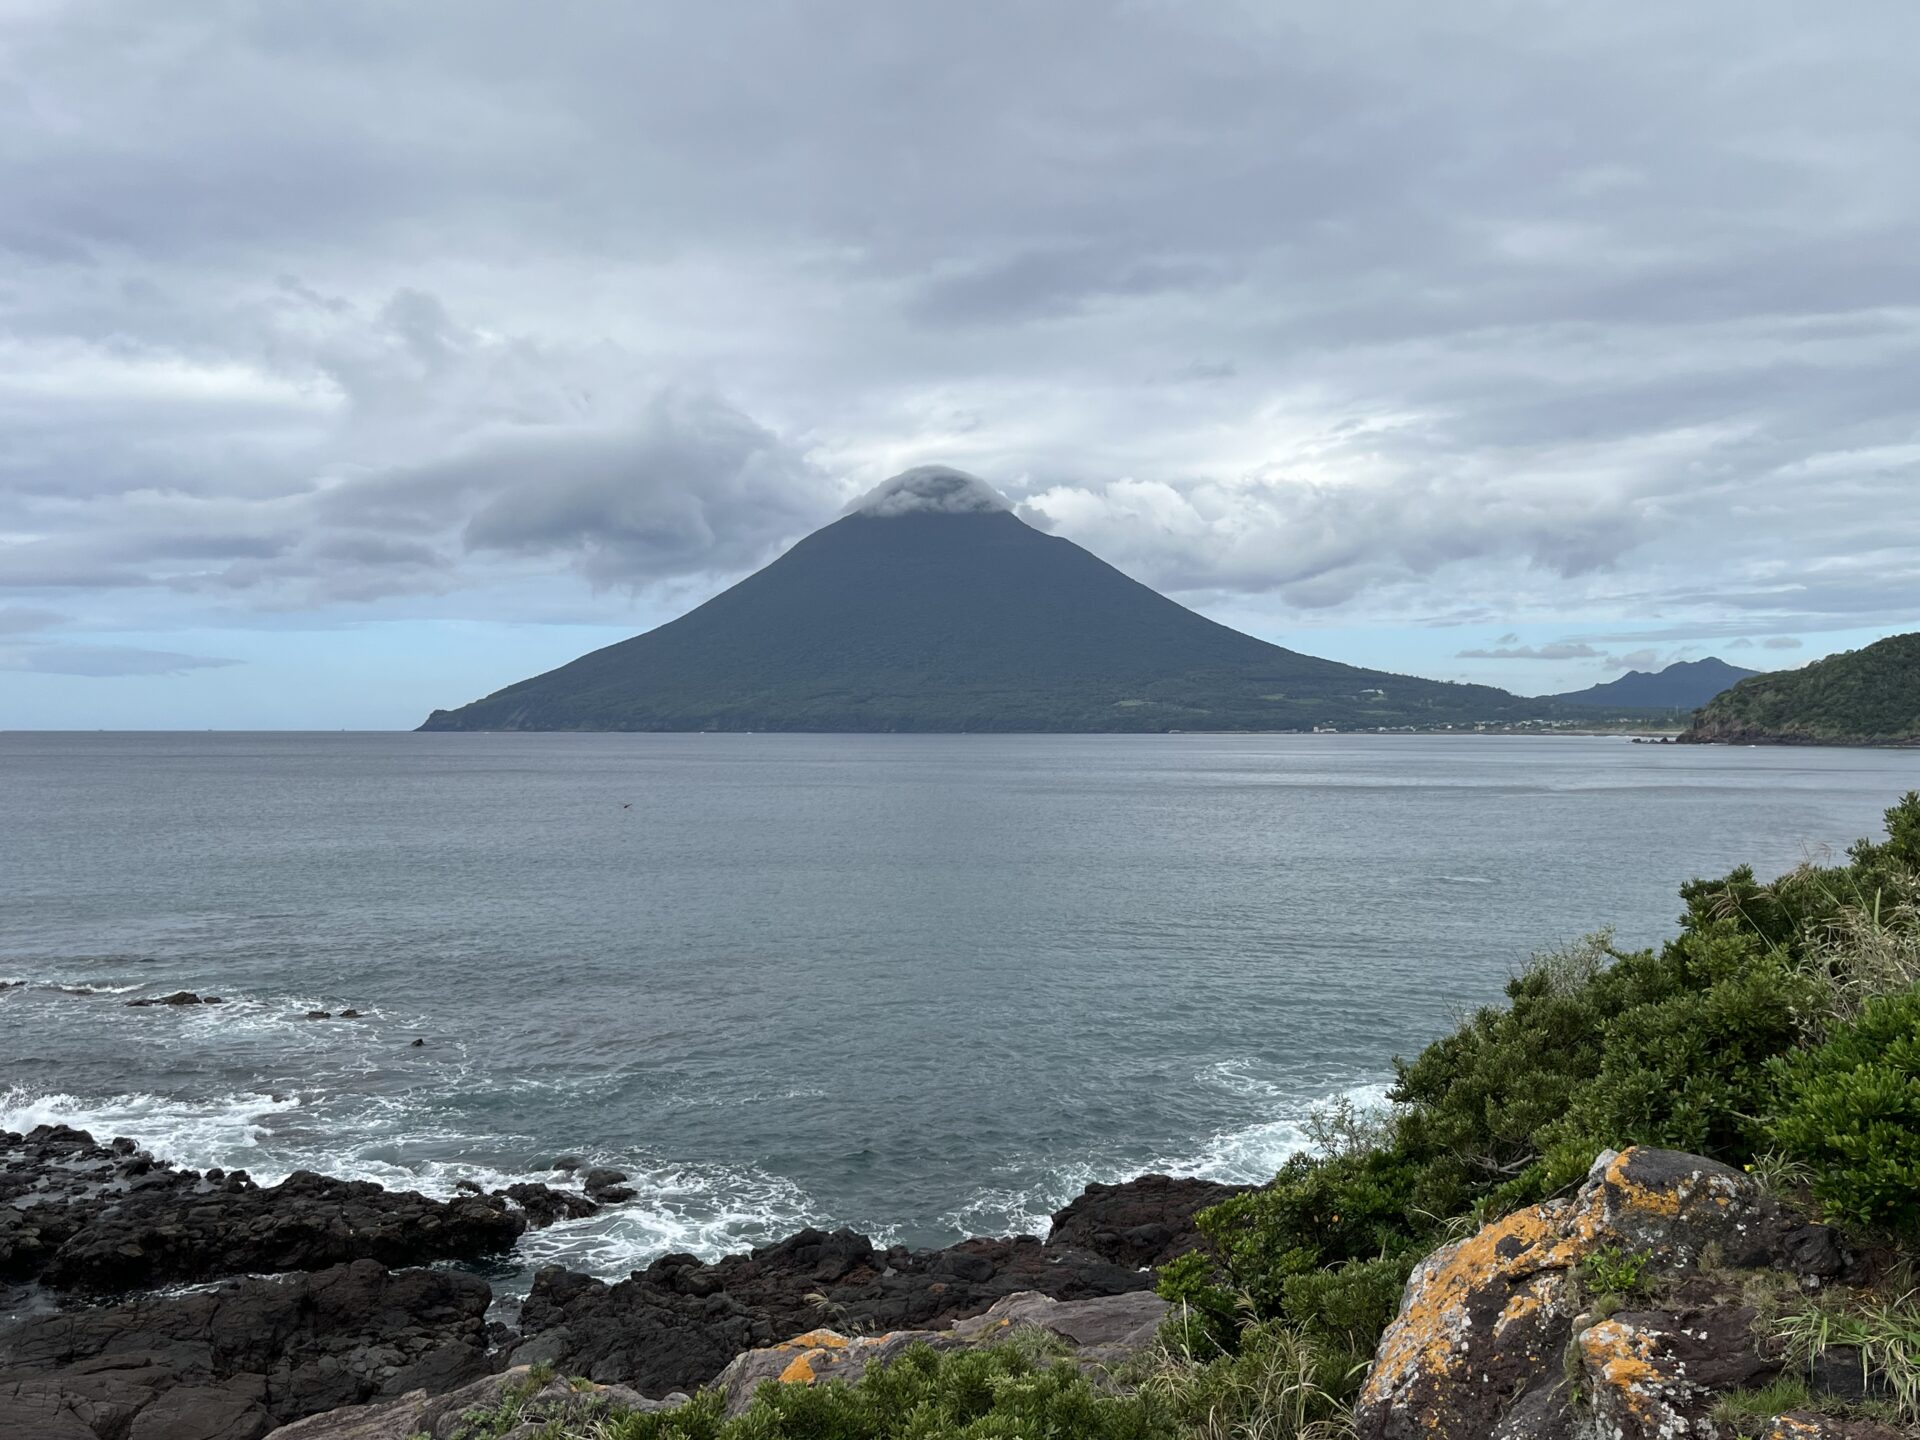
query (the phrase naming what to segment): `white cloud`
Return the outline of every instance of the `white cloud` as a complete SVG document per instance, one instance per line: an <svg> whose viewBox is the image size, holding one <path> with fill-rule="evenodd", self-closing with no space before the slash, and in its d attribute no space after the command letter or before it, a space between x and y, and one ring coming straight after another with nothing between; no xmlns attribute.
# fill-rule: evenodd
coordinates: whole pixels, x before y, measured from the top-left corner
<svg viewBox="0 0 1920 1440"><path fill-rule="evenodd" d="M983 480L962 471L939 465L917 466L887 480L854 502L848 511L876 518L889 518L915 513L948 514L985 513L1012 510L1007 500Z"/></svg>

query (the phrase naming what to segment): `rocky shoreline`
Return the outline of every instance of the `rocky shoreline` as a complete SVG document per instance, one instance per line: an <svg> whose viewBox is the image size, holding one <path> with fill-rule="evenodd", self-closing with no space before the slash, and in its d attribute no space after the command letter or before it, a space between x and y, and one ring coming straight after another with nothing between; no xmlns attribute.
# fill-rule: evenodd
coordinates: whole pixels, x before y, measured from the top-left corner
<svg viewBox="0 0 1920 1440"><path fill-rule="evenodd" d="M156 1159L124 1136L101 1144L85 1131L46 1125L23 1135L0 1131L0 1312L19 1317L0 1329L0 1435L66 1440L255 1440L302 1418L413 1394L440 1395L537 1361L639 1397L660 1397L711 1382L738 1356L827 1324L855 1332L939 1331L1022 1296L1081 1303L1150 1290L1153 1267L1195 1245L1194 1214L1232 1192L1232 1186L1150 1175L1115 1186L1094 1185L1055 1216L1049 1237L974 1238L937 1251L878 1246L849 1230L804 1230L777 1243L713 1262L671 1254L615 1283L553 1267L537 1273L514 1329L488 1318L493 1295L485 1279L458 1267L506 1255L525 1232L632 1198L618 1172L592 1171L572 1185L526 1184L444 1200L301 1172L274 1186L258 1186L244 1172L192 1171Z"/></svg>

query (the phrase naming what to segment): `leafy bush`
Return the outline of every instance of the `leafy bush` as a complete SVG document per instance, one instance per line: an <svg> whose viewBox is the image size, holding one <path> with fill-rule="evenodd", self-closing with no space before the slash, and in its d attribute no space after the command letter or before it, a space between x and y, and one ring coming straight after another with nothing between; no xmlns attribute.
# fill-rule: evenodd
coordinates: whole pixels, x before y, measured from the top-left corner
<svg viewBox="0 0 1920 1440"><path fill-rule="evenodd" d="M1283 1284L1281 1311L1301 1332L1331 1354L1345 1354L1359 1359L1371 1355L1380 1335L1394 1317L1414 1260L1409 1256L1349 1262L1334 1268L1324 1268L1289 1277Z"/></svg>
<svg viewBox="0 0 1920 1440"><path fill-rule="evenodd" d="M1782 1151L1809 1167L1812 1192L1832 1218L1920 1234L1920 988L1868 1000L1858 1020L1837 1028L1821 1046L1782 1057L1774 1067L1781 1078L1781 1104L1771 1132Z"/></svg>
<svg viewBox="0 0 1920 1440"><path fill-rule="evenodd" d="M1616 1247L1604 1246L1597 1248L1587 1255L1580 1265L1581 1278L1587 1290L1594 1294L1619 1296L1625 1298L1636 1296L1641 1289L1645 1269L1650 1257L1647 1252L1623 1252Z"/></svg>
<svg viewBox="0 0 1920 1440"><path fill-rule="evenodd" d="M1067 1364L1039 1367L1024 1355L1004 1347L941 1354L919 1346L888 1367L869 1371L857 1384L765 1385L746 1414L728 1422L717 1395L704 1394L679 1410L646 1415L636 1414L600 1426L605 1440L1004 1440L1030 1436L1084 1437L1088 1440L1162 1440L1172 1429L1160 1392L1105 1394Z"/></svg>

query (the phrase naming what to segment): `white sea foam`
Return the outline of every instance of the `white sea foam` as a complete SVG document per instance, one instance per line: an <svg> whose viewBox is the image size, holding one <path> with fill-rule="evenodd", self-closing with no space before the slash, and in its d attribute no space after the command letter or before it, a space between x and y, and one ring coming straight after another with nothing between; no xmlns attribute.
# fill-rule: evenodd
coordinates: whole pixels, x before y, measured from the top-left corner
<svg viewBox="0 0 1920 1440"><path fill-rule="evenodd" d="M1325 1112L1344 1102L1363 1114L1387 1107L1386 1083L1370 1082L1348 1087L1298 1106L1292 1113L1216 1133L1190 1154L1167 1159L1152 1168L1233 1184L1265 1183L1291 1157L1309 1148L1308 1122L1315 1112Z"/></svg>
<svg viewBox="0 0 1920 1440"><path fill-rule="evenodd" d="M1315 1112L1326 1112L1344 1103L1365 1115L1388 1107L1386 1081L1363 1082L1304 1099L1294 1090L1259 1076L1248 1061L1226 1060L1207 1066L1195 1076L1196 1084L1272 1102L1280 1113L1242 1126L1223 1130L1207 1138L1193 1150L1149 1158L1143 1162L1099 1163L1077 1160L1051 1165L1045 1179L1032 1184L987 1185L941 1218L943 1224L962 1234L1046 1234L1052 1216L1093 1182L1114 1183L1148 1172L1202 1178L1230 1184L1266 1183L1289 1158L1309 1148L1308 1122Z"/></svg>
<svg viewBox="0 0 1920 1440"><path fill-rule="evenodd" d="M784 1237L820 1218L806 1195L790 1181L761 1172L721 1166L637 1166L629 1162L621 1165L637 1193L634 1201L607 1208L595 1216L527 1233L518 1250L529 1267L558 1263L603 1276L619 1276L667 1253L686 1252L708 1260Z"/></svg>
<svg viewBox="0 0 1920 1440"><path fill-rule="evenodd" d="M196 1103L137 1093L96 1100L14 1086L0 1093L0 1129L23 1131L48 1123L89 1130L100 1142L122 1134L134 1137L156 1156L192 1168L245 1168L258 1183L272 1185L301 1168L444 1198L458 1194L464 1181L489 1191L528 1181L567 1190L577 1184L566 1172L424 1157L475 1146L474 1136L423 1121L404 1096L367 1097L353 1122L300 1095L249 1094ZM624 1171L637 1197L594 1216L527 1233L518 1254L529 1269L554 1263L615 1278L665 1253L682 1250L708 1259L782 1237L819 1218L810 1198L786 1178L728 1166L671 1164L616 1150L579 1150L586 1168L604 1166ZM490 1136L486 1147L535 1151L532 1137Z"/></svg>
<svg viewBox="0 0 1920 1440"><path fill-rule="evenodd" d="M135 1138L158 1157L198 1169L218 1164L228 1168L246 1168L248 1153L256 1151L266 1134L263 1118L298 1108L300 1096L253 1093L197 1102L139 1093L91 1099L15 1086L0 1093L0 1129L24 1132L39 1126L63 1124L89 1131L102 1143L121 1134Z"/></svg>
<svg viewBox="0 0 1920 1440"><path fill-rule="evenodd" d="M531 1180L569 1189L575 1183L566 1173L527 1166L558 1148L574 1148L586 1165L624 1170L637 1198L588 1218L527 1233L517 1255L528 1270L551 1263L615 1278L667 1252L686 1251L708 1259L779 1238L809 1223L853 1223L884 1245L896 1235L884 1217L826 1216L794 1180L754 1169L716 1164L676 1164L641 1151L567 1146L552 1139L510 1134L473 1135L441 1116L447 1092L475 1078L474 1063L448 1045L439 1050L421 1086L398 1093L357 1094L329 1082L359 1073L364 1057L351 1048L332 1055L327 1074L295 1093L262 1089L197 1102L144 1093L92 1098L15 1087L0 1093L0 1129L62 1123L89 1130L100 1140L130 1134L160 1157L194 1168L244 1168L264 1185L302 1168L440 1197L455 1195L466 1181L488 1191ZM1196 1087L1235 1096L1237 1109L1265 1112L1249 1123L1220 1130L1191 1149L1156 1156L1066 1157L1036 1175L1031 1165L1012 1165L938 1219L955 1234L1046 1234L1051 1216L1094 1181L1115 1182L1149 1170L1243 1184L1263 1182L1307 1143L1312 1111L1344 1102L1364 1111L1385 1106L1385 1083L1375 1080L1302 1096L1298 1082L1271 1078L1250 1061L1226 1060L1206 1066L1193 1076ZM285 999L233 1014L240 1027L298 1025L318 1040L329 1027L289 1017L294 1005ZM504 1079L502 1089L564 1090L579 1097L607 1083L608 1076Z"/></svg>

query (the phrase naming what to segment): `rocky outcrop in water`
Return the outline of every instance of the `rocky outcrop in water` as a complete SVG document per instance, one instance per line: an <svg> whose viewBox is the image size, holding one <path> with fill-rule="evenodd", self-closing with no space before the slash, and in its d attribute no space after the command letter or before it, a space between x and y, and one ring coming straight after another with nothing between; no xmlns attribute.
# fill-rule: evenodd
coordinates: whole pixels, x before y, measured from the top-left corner
<svg viewBox="0 0 1920 1440"><path fill-rule="evenodd" d="M508 1250L527 1227L593 1211L594 1201L543 1186L515 1186L515 1192L444 1200L299 1171L277 1186L260 1187L241 1172L198 1172L157 1161L126 1139L101 1147L87 1133L56 1125L26 1134L0 1133L0 1279L33 1280L55 1289L113 1293L233 1275L315 1270L364 1258L399 1267L444 1259L471 1259Z"/></svg>

